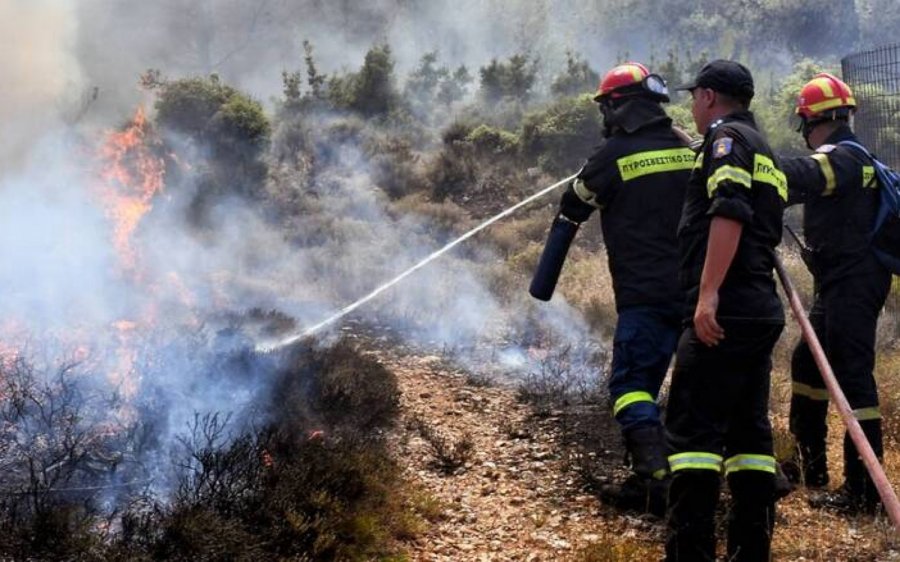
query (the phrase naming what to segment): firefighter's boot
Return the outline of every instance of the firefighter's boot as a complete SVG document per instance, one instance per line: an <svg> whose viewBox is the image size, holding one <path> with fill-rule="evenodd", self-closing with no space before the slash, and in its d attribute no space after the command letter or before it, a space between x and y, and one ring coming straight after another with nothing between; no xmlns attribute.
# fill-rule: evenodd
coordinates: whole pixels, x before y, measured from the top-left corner
<svg viewBox="0 0 900 562"><path fill-rule="evenodd" d="M808 488L824 488L829 482L826 453L827 421L828 400L816 399L794 393L791 401L790 418L790 428L797 442L793 458L782 466L787 476L796 484L802 484ZM796 370L798 368L795 364L792 368Z"/></svg>
<svg viewBox="0 0 900 562"><path fill-rule="evenodd" d="M666 543L666 561L715 561L715 524L714 517L719 495L720 479L718 472L710 470L683 469L673 473L669 491L668 516L668 529Z"/></svg>
<svg viewBox="0 0 900 562"><path fill-rule="evenodd" d="M832 509L850 514L857 514L861 513L874 514L880 509L881 505L879 494L853 442L847 433L844 440L844 472L845 480L842 486L833 492L824 493L809 500L812 507ZM862 429L879 460L883 457L882 430L880 419L859 421Z"/></svg>
<svg viewBox="0 0 900 562"><path fill-rule="evenodd" d="M728 531L727 560L737 562L766 562L770 560L770 548L775 516L775 476L767 472L751 470L736 471L727 477L732 496L733 504L729 514Z"/></svg>
<svg viewBox="0 0 900 562"><path fill-rule="evenodd" d="M808 488L821 488L826 486L829 481L826 447L824 441L814 444L803 444L799 446L801 460L803 469L804 485Z"/></svg>
<svg viewBox="0 0 900 562"><path fill-rule="evenodd" d="M662 480L667 476L669 467L665 449L664 431L662 427L657 425L639 427L625 432L625 444L631 460L631 468L638 475L655 480Z"/></svg>
<svg viewBox="0 0 900 562"><path fill-rule="evenodd" d="M661 426L644 426L630 430L625 433L625 444L634 474L622 483L603 486L600 491L601 500L606 504L620 509L652 514L662 518L665 513L666 497L668 489L668 462L664 449L663 430Z"/></svg>
<svg viewBox="0 0 900 562"><path fill-rule="evenodd" d="M599 494L601 501L605 504L620 510L653 515L660 518L665 516L666 503L669 481L668 479L659 480L646 478L637 474L633 474L620 484L609 484L602 487Z"/></svg>

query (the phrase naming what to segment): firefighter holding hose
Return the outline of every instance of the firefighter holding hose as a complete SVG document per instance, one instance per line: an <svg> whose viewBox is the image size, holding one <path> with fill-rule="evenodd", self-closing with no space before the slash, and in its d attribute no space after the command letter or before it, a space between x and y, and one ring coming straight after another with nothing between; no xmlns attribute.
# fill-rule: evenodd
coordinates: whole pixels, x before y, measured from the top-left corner
<svg viewBox="0 0 900 562"><path fill-rule="evenodd" d="M675 131L661 104L670 100L664 80L639 63L628 62L611 69L601 80L595 99L604 118L604 138L564 195L530 291L534 297L544 300L550 299L568 247L579 225L599 208L618 316L615 332L609 388L614 416L620 425L634 474L622 484L605 486L600 495L605 502L624 509L662 512L668 475L663 432L656 400L680 334L684 299L677 282L678 258L676 231L688 178L695 156L682 135Z"/></svg>
<svg viewBox="0 0 900 562"><path fill-rule="evenodd" d="M849 86L833 75L820 73L802 87L797 102L798 128L814 155L784 159L791 204L804 203L803 223L810 269L814 277L814 301L809 318L852 410L877 457L883 454L881 419L876 383L873 374L877 320L890 289L891 275L871 251L870 236L879 204L878 186L871 163L858 149L840 143L847 141L858 142L849 125L857 104ZM789 426L797 441L796 456L784 466L786 474L810 488L823 488L829 481L826 457L827 412L829 395L806 341L801 340L794 351L791 368L793 382ZM844 435L844 484L836 491L811 498L812 505L835 508L849 512L873 512L880 504L878 494L852 441Z"/></svg>

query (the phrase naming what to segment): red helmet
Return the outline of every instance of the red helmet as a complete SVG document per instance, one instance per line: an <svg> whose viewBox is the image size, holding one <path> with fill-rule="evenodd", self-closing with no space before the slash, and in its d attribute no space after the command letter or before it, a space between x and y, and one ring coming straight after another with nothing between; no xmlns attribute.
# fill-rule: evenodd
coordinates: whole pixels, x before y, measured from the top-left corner
<svg viewBox="0 0 900 562"><path fill-rule="evenodd" d="M856 102L852 92L848 85L836 77L828 73L820 73L804 85L800 92L796 106L796 114L807 120L814 120L824 117L826 113L843 109L848 113L856 108Z"/></svg>
<svg viewBox="0 0 900 562"><path fill-rule="evenodd" d="M637 92L643 92L663 101L668 101L668 90L662 78L657 75L650 73L649 69L642 64L635 62L626 62L611 69L601 80L594 100L599 101L608 96L612 99ZM622 91L627 89L634 90L627 93Z"/></svg>

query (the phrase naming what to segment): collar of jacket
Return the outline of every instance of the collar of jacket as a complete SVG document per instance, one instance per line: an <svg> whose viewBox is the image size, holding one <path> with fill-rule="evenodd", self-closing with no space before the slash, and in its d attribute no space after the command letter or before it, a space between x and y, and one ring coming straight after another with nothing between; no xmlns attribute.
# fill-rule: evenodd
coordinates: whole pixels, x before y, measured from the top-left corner
<svg viewBox="0 0 900 562"><path fill-rule="evenodd" d="M671 125L671 120L659 103L642 97L635 97L624 100L613 112L614 120L617 127L627 134L631 134L643 128L658 124Z"/></svg>
<svg viewBox="0 0 900 562"><path fill-rule="evenodd" d="M753 113L748 110L738 110L715 120L708 128L706 136L708 137L715 132L716 128L722 124L730 122L743 122L751 126L756 129L757 127Z"/></svg>

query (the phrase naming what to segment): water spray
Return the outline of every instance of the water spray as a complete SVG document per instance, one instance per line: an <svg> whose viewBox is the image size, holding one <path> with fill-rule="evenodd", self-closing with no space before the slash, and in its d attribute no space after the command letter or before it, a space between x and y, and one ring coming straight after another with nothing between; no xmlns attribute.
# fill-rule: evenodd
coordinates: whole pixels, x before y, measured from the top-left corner
<svg viewBox="0 0 900 562"><path fill-rule="evenodd" d="M273 352L314 334L323 328L335 322L375 298L380 294L398 283L413 273L446 253L453 248L494 223L510 215L520 208L549 193L575 179L577 174L561 180L545 188L504 210L475 227L431 254L400 274L375 289L368 294L323 320L299 333L287 337L273 344L258 344L255 349L257 352L266 353Z"/></svg>

